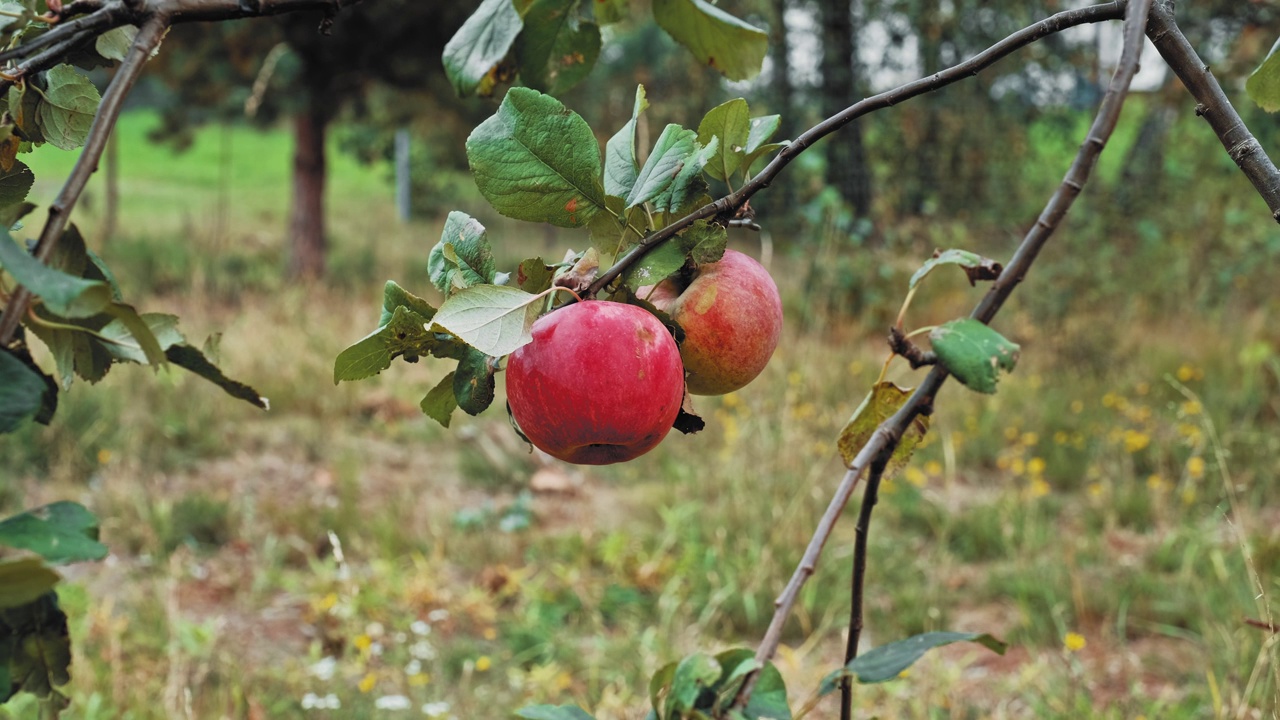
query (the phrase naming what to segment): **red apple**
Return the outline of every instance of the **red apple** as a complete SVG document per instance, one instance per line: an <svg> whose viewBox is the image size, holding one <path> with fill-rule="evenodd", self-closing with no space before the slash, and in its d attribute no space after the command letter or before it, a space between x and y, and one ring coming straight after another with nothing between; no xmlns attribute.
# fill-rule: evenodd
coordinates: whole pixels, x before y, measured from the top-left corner
<svg viewBox="0 0 1280 720"><path fill-rule="evenodd" d="M592 300L573 304L546 314L532 325L532 341L511 353L507 366L507 393L511 411L522 432L535 446L557 458L572 463L602 465L634 459L655 447L669 432L681 407L684 389L684 372L677 346L670 333L655 316L639 307L613 302Z"/></svg>
<svg viewBox="0 0 1280 720"><path fill-rule="evenodd" d="M763 266L751 257L733 250L726 250L721 260L698 267L691 280L666 279L649 294L644 287L637 294L668 314L685 330L686 338L680 347L690 394L719 395L739 389L753 380L766 366L778 344L782 322L781 299L775 283Z"/></svg>

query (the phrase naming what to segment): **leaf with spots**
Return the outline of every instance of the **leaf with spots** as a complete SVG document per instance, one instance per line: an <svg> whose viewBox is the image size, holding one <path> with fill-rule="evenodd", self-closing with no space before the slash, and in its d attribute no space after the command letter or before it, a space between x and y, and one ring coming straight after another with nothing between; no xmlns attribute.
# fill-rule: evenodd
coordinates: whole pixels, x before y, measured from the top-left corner
<svg viewBox="0 0 1280 720"><path fill-rule="evenodd" d="M511 88L495 114L477 126L466 141L467 157L480 192L499 213L517 220L548 223L562 227L577 227L587 224L606 204L601 177L603 170L599 147L593 133L585 121L554 98L528 88Z"/></svg>
<svg viewBox="0 0 1280 720"><path fill-rule="evenodd" d="M656 23L673 38L692 52L699 61L714 68L729 79L738 81L751 79L760 72L767 51L768 34L704 0L653 0L652 10Z"/></svg>
<svg viewBox="0 0 1280 720"><path fill-rule="evenodd" d="M446 75L459 96L465 97L479 91L492 71L503 61L523 27L522 20L511 0L483 0L477 9L446 44L443 53L443 62Z"/></svg>
<svg viewBox="0 0 1280 720"><path fill-rule="evenodd" d="M515 43L514 52L519 65L521 78L529 87L557 95L579 83L590 73L600 53L601 39L598 24L581 19L575 11L577 0L535 0L523 16L524 28Z"/></svg>
<svg viewBox="0 0 1280 720"><path fill-rule="evenodd" d="M473 218L459 211L451 211L447 217L440 241L431 250L428 257L428 270L431 281L446 296L456 291L470 286L494 282L496 265L485 227Z"/></svg>

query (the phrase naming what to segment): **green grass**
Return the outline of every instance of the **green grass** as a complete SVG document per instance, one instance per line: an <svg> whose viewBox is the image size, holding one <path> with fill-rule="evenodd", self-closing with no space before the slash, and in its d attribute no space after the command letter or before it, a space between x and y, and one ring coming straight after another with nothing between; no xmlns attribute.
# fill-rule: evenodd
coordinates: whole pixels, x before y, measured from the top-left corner
<svg viewBox="0 0 1280 720"><path fill-rule="evenodd" d="M153 118L135 113L121 123L122 221L119 236L101 242L101 180L76 218L143 310L176 312L195 342L221 331L223 368L272 398L269 414L235 402L197 378L122 366L96 387L76 383L49 428L30 426L0 440L0 514L62 498L80 499L100 514L113 561L71 569L63 593L76 650L70 718L181 718L189 694L192 717L375 718L378 697L404 694L414 707L447 701L447 717L493 719L524 703L579 702L604 719L642 717L650 673L687 652L755 644L842 471L831 442L878 374L885 352L881 335L915 262L940 241L1008 254L1008 236L955 225L929 228L904 222L894 249L854 252L832 233L817 243L829 261L809 262L780 247L773 264L789 309L785 343L761 378L738 394L695 401L709 428L697 436L673 437L633 464L595 469L543 466L515 441L499 408L444 430L417 412L418 400L446 371L431 362L398 364L371 381L333 386L332 359L375 325L383 278L432 297L424 266L440 222L394 223L385 169L331 156L332 281L290 286L281 277L289 147L286 134L237 128L201 132L191 153L175 156L144 141ZM955 645L928 657L897 682L859 689L859 718L1208 718L1264 713L1275 707L1277 658L1264 633L1242 621L1268 618L1280 575L1280 542L1272 480L1280 459L1275 392L1280 376L1269 300L1248 288L1265 280L1259 267L1236 294L1174 298L1167 307L1114 307L1083 293L1081 314L1062 312L1070 297L1041 290L1075 271L1067 250L1051 249L997 326L1023 345L1022 363L993 396L977 396L952 383L941 393L929 437L909 468L885 485L872 528L866 637L869 647L927 630L990 631L1015 645L1006 657ZM853 533L850 507L788 625L778 659L797 707L842 656ZM584 240L520 227L468 207L489 224L502 266ZM978 295L956 274L932 279L909 317L916 326L966 312ZM31 157L44 203L74 156L51 150ZM564 493L529 493L533 472L551 472L570 489ZM1065 249L1102 219L1085 216L1063 234ZM1159 283L1189 282L1188 269L1166 262ZM339 699L341 711L304 709L309 695ZM889 375L909 386L920 378L895 364ZM1252 233L1274 232L1261 210ZM1065 648L1068 632L1084 636L1084 648ZM0 713L22 719L30 707L17 704ZM810 717L834 716L829 698ZM733 239L754 252L754 236Z"/></svg>

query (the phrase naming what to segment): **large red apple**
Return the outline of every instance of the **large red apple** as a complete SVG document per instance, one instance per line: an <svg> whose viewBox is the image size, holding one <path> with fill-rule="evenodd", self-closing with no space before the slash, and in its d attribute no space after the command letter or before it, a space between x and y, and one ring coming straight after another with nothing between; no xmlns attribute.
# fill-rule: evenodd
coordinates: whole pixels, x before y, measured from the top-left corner
<svg viewBox="0 0 1280 720"><path fill-rule="evenodd" d="M690 394L719 395L739 389L753 380L766 366L778 344L783 318L781 300L776 284L763 266L751 257L733 250L726 250L721 260L699 266L691 279L670 278L660 283L647 298L656 306L669 314L685 330L686 338L680 347ZM648 290L641 288L638 295L644 299Z"/></svg>
<svg viewBox="0 0 1280 720"><path fill-rule="evenodd" d="M639 307L615 302L587 300L548 313L532 325L532 341L510 355L507 367L507 393L511 411L522 432L535 446L557 458L572 463L602 465L634 459L655 447L669 432L680 410L684 391L684 372L677 346L670 333L655 316Z"/></svg>

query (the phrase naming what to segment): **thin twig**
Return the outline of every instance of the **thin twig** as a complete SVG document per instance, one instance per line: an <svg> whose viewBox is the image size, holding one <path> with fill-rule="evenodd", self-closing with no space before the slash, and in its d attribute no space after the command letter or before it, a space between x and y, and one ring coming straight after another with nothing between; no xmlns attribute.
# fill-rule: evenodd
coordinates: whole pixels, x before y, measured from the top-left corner
<svg viewBox="0 0 1280 720"><path fill-rule="evenodd" d="M869 529L873 510L878 501L878 491L885 468L894 451L887 447L872 465L865 488L855 532L855 544L851 580L850 622L844 662L846 666L857 657L859 644L864 624L863 602L868 552ZM853 681L851 677L846 676L841 679L841 720L852 720Z"/></svg>
<svg viewBox="0 0 1280 720"><path fill-rule="evenodd" d="M142 26L125 58L103 96L101 104L88 133L84 148L62 189L49 208L49 215L36 246L35 255L42 263L47 262L64 230L70 214L98 163L120 112L125 98L140 74L143 66L167 30L167 22L163 16L155 16ZM0 320L0 347L9 345L32 297L32 293L23 286L15 291Z"/></svg>
<svg viewBox="0 0 1280 720"><path fill-rule="evenodd" d="M888 344L892 352L901 356L908 361L913 370L925 366L938 364L937 354L932 351L925 351L909 340L897 325L890 327Z"/></svg>
<svg viewBox="0 0 1280 720"><path fill-rule="evenodd" d="M804 132L786 147L758 174L736 191L698 209L681 219L649 235L599 276L588 292L594 295L603 289L650 250L699 220L714 217L726 222L757 192L768 186L783 168L814 143L863 115L891 106L975 75L1013 52L1048 36L1079 25L1123 18L1126 0L1115 0L1107 3L1061 12L1012 34L966 61L928 77L864 99Z"/></svg>
<svg viewBox="0 0 1280 720"><path fill-rule="evenodd" d="M970 316L988 323L1011 294L1080 192L1116 124L1137 65L1151 0L1127 3L1124 47L1119 64L1089 132L1064 180L1047 204L1036 223L1027 233L1011 260ZM880 425L849 466L790 581L775 603L775 613L757 651L756 659L762 665L773 657L780 642L783 628L804 584L815 571L817 561L858 480L874 459L893 450L904 431L917 416L931 412L935 396L949 375L944 366L936 365L904 405L890 418ZM759 677L758 671L748 677L735 700L734 707L744 707Z"/></svg>
<svg viewBox="0 0 1280 720"><path fill-rule="evenodd" d="M1261 145L1249 130L1223 91L1207 65L1199 57L1176 23L1171 0L1157 0L1153 8L1147 30L1149 36L1157 50L1198 103L1196 113L1205 119L1218 137L1232 160L1236 163L1272 211L1273 218L1280 222L1280 172L1268 157Z"/></svg>

